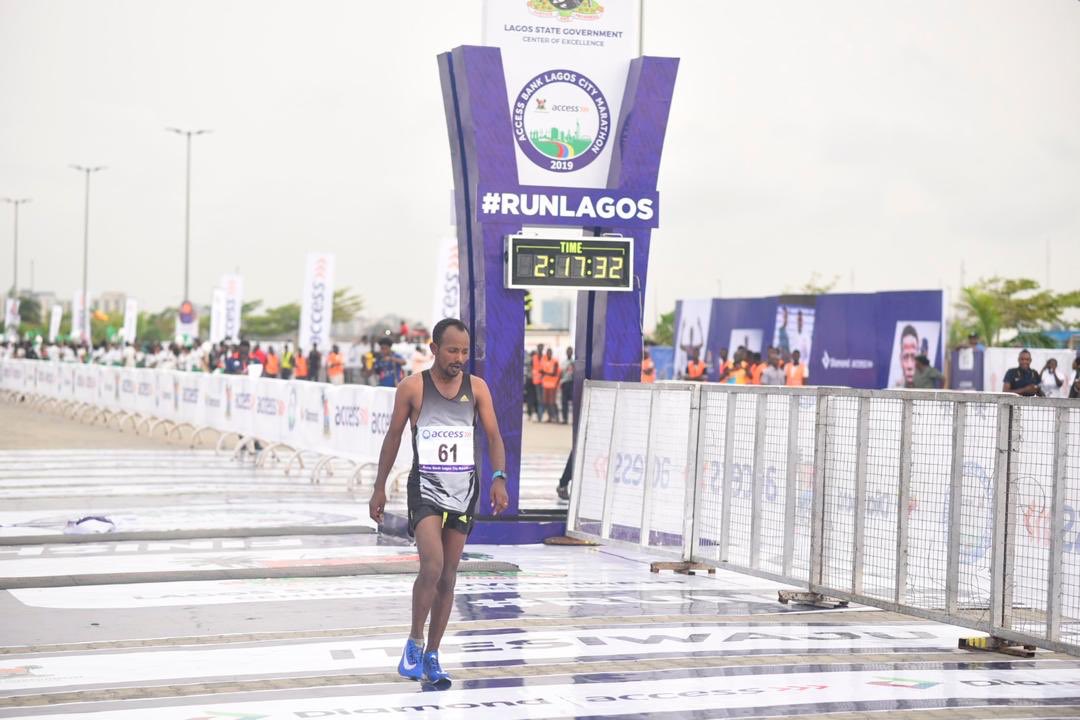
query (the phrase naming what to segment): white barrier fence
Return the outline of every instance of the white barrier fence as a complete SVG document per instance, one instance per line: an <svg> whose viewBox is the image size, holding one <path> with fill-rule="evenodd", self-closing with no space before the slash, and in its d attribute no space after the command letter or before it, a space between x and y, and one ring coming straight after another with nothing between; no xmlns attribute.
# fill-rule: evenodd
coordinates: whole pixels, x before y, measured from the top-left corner
<svg viewBox="0 0 1080 720"><path fill-rule="evenodd" d="M791 583L817 593L981 630L1003 640L1080 653L1080 403L996 394L711 385L588 382L583 401L567 534L636 546L689 561L714 564Z"/></svg>
<svg viewBox="0 0 1080 720"><path fill-rule="evenodd" d="M0 390L29 395L42 404L63 403L74 413L93 413L122 427L129 423L137 431L144 428L151 433L161 423L171 435L189 428L193 442L207 428L249 444L257 440L272 447L280 445L294 450L298 460L300 451L348 460L362 468L377 464L382 442L389 426L394 397L394 389L354 385L331 385L322 383L251 378L244 376L128 368L26 360L0 360ZM411 444L402 441L395 467L406 468L411 464Z"/></svg>

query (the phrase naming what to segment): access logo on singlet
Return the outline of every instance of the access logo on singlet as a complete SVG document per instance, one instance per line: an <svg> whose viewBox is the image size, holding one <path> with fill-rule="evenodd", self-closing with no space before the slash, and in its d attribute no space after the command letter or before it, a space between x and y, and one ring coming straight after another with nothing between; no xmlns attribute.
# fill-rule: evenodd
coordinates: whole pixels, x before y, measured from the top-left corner
<svg viewBox="0 0 1080 720"><path fill-rule="evenodd" d="M601 154L607 145L611 131L611 113L606 99L599 87L583 74L568 69L553 69L539 74L529 80L517 95L512 110L512 123L516 144L532 162L545 169L557 172L572 172L587 166Z"/></svg>

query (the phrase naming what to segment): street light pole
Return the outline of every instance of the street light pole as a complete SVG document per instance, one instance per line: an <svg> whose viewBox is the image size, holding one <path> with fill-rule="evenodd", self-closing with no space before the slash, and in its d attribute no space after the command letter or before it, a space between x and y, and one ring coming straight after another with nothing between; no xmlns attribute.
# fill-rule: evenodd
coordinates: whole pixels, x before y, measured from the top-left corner
<svg viewBox="0 0 1080 720"><path fill-rule="evenodd" d="M32 201L28 198L3 198L3 201L13 205L14 209L14 229L13 236L14 240L13 279L11 294L12 298L18 298L18 220L19 206Z"/></svg>
<svg viewBox="0 0 1080 720"><path fill-rule="evenodd" d="M78 318L72 317L73 327L77 322L79 335L84 341L91 338L83 338L82 335L88 324L86 319L89 315L88 298L87 293L88 259L89 217L90 193L90 180L91 174L104 170L106 166L92 166L70 165L71 168L85 174L84 232L84 251L81 294L82 300L81 304L82 316Z"/></svg>
<svg viewBox="0 0 1080 720"><path fill-rule="evenodd" d="M191 170L191 157L192 137L212 132L208 129L186 130L172 127L168 127L166 130L186 137L186 176L185 199L185 227L184 280L183 301L190 300L189 289L190 243Z"/></svg>

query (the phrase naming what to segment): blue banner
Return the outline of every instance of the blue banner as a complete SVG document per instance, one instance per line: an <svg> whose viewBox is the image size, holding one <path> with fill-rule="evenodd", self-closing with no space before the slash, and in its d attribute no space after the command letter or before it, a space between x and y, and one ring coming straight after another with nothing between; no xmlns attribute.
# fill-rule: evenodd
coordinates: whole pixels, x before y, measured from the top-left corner
<svg viewBox="0 0 1080 720"><path fill-rule="evenodd" d="M677 304L676 373L683 371L679 349L691 350L701 341L693 337L699 320L708 324L707 339L702 350L709 365L709 378L716 381L722 357L731 359L739 346L767 358L768 348L777 348L786 361L796 349L809 369L808 384L835 385L872 389L911 386L917 355L926 355L934 368L943 369L944 300L942 290L856 294L830 294L814 296L780 296L746 299L713 299L706 312L701 301L682 301Z"/></svg>

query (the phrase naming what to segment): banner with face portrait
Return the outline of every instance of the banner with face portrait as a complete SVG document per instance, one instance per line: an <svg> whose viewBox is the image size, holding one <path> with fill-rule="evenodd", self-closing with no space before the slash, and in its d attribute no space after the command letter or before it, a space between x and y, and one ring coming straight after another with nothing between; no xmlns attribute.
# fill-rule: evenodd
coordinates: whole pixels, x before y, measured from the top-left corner
<svg viewBox="0 0 1080 720"><path fill-rule="evenodd" d="M329 350L333 305L335 256L330 253L307 253L298 346L306 354L313 346L317 346L324 353Z"/></svg>
<svg viewBox="0 0 1080 720"><path fill-rule="evenodd" d="M686 353L693 348L710 361L709 378L715 380L718 363L724 352L731 360L740 347L765 359L772 353L788 363L797 351L810 383L873 389L911 386L917 357L925 354L931 366L940 370L944 367L943 346L946 329L944 317L945 299L942 290L874 293L847 293L701 301L682 301L676 305L675 373L685 367ZM699 317L708 331L703 349L697 337Z"/></svg>
<svg viewBox="0 0 1080 720"><path fill-rule="evenodd" d="M706 346L710 324L713 301L706 299L690 299L677 301L675 315L675 349L674 368L675 378L686 372L687 364L690 358L706 359Z"/></svg>

